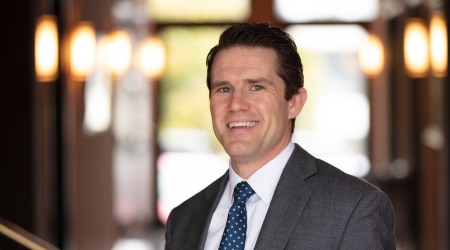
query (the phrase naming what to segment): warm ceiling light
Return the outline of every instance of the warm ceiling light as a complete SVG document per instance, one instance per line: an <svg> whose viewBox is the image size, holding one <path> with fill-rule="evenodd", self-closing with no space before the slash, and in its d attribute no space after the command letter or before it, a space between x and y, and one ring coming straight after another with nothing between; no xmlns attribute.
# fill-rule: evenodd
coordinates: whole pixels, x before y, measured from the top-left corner
<svg viewBox="0 0 450 250"><path fill-rule="evenodd" d="M433 14L430 23L430 46L431 66L433 75L437 77L442 77L446 76L447 72L448 55L448 51L447 28L445 18L440 12L433 12Z"/></svg>
<svg viewBox="0 0 450 250"><path fill-rule="evenodd" d="M409 18L406 26L404 36L404 53L405 67L408 74L412 77L423 77L427 75L429 68L428 33L424 21L418 18Z"/></svg>
<svg viewBox="0 0 450 250"><path fill-rule="evenodd" d="M35 32L35 67L37 80L43 82L48 82L53 81L57 78L58 74L58 69L59 47L57 26L56 17L49 15L45 15L38 19Z"/></svg>
<svg viewBox="0 0 450 250"><path fill-rule="evenodd" d="M165 51L163 43L161 39L156 37L151 37L144 41L141 46L139 54L139 66L143 74L150 78L156 78L160 77L164 69L165 61Z"/></svg>
<svg viewBox="0 0 450 250"><path fill-rule="evenodd" d="M379 37L374 34L369 33L366 40L363 43L361 48L359 52L359 60L361 67L365 74L369 77L375 77L379 76L382 71L384 67L385 58L384 47L382 42Z"/></svg>
<svg viewBox="0 0 450 250"><path fill-rule="evenodd" d="M69 51L69 57L70 73L73 78L77 80L83 80L87 78L92 72L94 68L95 61L96 47L96 36L95 31L91 23L83 22L78 25L74 30L71 35Z"/></svg>
<svg viewBox="0 0 450 250"><path fill-rule="evenodd" d="M120 77L126 74L131 67L132 49L132 42L130 34L124 30L118 29L109 34L107 38L106 60L106 64L109 71L113 77Z"/></svg>

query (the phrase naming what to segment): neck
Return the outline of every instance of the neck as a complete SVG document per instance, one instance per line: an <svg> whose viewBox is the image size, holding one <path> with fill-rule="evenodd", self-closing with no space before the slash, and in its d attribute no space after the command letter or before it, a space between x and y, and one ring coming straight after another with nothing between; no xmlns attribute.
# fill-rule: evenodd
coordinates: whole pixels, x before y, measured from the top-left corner
<svg viewBox="0 0 450 250"><path fill-rule="evenodd" d="M244 179L248 179L250 177L261 168L268 163L278 156L287 146L286 144L285 146L277 150L272 151L272 153L266 157L257 159L239 159L235 157L230 160L232 168L233 168L234 172Z"/></svg>

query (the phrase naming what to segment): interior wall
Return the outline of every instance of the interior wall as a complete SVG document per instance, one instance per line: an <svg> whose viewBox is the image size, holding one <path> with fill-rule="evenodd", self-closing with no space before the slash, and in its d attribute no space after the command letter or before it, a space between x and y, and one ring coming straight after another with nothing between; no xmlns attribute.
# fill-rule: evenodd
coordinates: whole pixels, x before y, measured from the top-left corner
<svg viewBox="0 0 450 250"><path fill-rule="evenodd" d="M113 215L112 146L113 142L112 135L110 130L93 135L89 135L83 131L84 104L84 96L85 82L73 79L66 73L63 80L62 95L63 99L62 120L64 147L64 170L63 174L65 191L66 235L63 249L111 249L117 234L117 228ZM114 1L108 0L99 0L95 1L85 0L74 0L72 1L61 1L65 4L60 6L61 16L64 20L64 31L67 36L77 23L84 21L90 21L98 33L106 32L110 29L111 7ZM69 72L66 64L61 72Z"/></svg>
<svg viewBox="0 0 450 250"><path fill-rule="evenodd" d="M35 226L34 220L33 163L33 101L32 54L32 45L29 41L33 41L33 30L31 26L33 15L32 11L33 1L10 1L2 2L0 10L0 20L3 25L0 43L2 61L1 66L1 77L2 89L0 93L0 157L2 161L0 169L0 216L19 225L28 230L33 230ZM1 236L0 246L8 248L12 243Z"/></svg>

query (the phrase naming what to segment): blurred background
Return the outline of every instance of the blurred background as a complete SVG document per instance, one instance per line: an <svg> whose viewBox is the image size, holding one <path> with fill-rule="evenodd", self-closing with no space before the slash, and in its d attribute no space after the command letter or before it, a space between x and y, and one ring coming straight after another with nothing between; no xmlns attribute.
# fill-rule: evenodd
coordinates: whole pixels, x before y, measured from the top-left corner
<svg viewBox="0 0 450 250"><path fill-rule="evenodd" d="M1 44L3 62L1 68L3 89L0 93L0 158L0 249L48 248L69 249L127 249L144 250L163 249L165 222L171 209L223 174L228 166L228 158L214 137L210 120L205 59L210 48L217 43L219 34L230 24L246 21L269 22L286 29L296 41L303 62L308 101L297 122L293 140L315 155L351 174L365 179L382 189L391 199L395 209L397 249L449 249L449 130L450 90L447 75L449 2L444 0L101 0L24 0L3 2L0 17L3 24Z"/></svg>

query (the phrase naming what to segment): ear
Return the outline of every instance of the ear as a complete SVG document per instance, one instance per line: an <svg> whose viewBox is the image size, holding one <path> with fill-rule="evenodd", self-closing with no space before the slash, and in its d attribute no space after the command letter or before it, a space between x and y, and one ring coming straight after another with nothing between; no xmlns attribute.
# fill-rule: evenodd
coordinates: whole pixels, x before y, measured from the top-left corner
<svg viewBox="0 0 450 250"><path fill-rule="evenodd" d="M307 93L306 89L302 87L298 91L291 99L289 102L289 119L293 119L296 118L303 108L304 104L306 103L307 97Z"/></svg>

